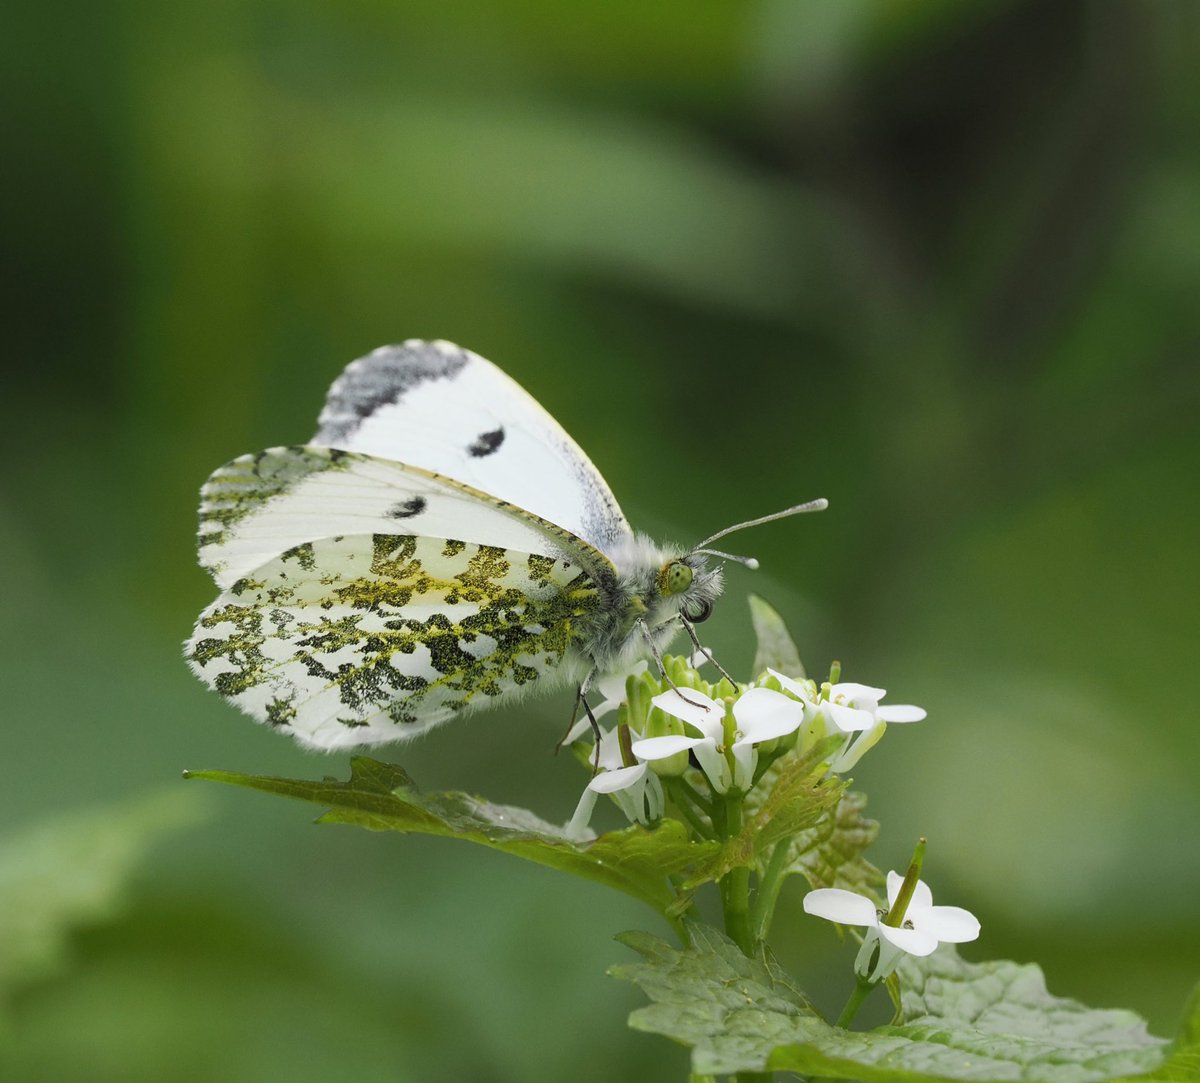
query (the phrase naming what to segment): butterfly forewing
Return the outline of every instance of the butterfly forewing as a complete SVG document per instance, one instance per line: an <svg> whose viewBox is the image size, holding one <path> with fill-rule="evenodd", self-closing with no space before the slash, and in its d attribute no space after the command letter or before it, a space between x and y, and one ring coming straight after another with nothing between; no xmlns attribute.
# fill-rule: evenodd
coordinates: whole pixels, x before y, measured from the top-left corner
<svg viewBox="0 0 1200 1083"><path fill-rule="evenodd" d="M602 554L564 528L453 480L410 465L323 446L281 447L238 458L215 472L201 490L199 556L221 587L230 587L271 559L308 541L354 534L405 533L444 539L451 538L546 556L568 556L585 566L594 577L602 580L611 575L611 562Z"/></svg>
<svg viewBox="0 0 1200 1083"><path fill-rule="evenodd" d="M601 603L596 583L577 560L460 540L378 533L317 539L294 547L240 578L202 614L186 653L199 677L252 716L288 732L304 745L324 749L376 744L415 735L461 712L488 705L503 695L508 703L535 685L540 689L578 679L589 663L576 642L580 627Z"/></svg>
<svg viewBox="0 0 1200 1083"><path fill-rule="evenodd" d="M411 340L402 344L383 347L350 364L330 389L313 442L408 463L457 480L552 522L610 555L632 532L606 482L580 447L530 395L502 371L480 356L448 342Z"/></svg>

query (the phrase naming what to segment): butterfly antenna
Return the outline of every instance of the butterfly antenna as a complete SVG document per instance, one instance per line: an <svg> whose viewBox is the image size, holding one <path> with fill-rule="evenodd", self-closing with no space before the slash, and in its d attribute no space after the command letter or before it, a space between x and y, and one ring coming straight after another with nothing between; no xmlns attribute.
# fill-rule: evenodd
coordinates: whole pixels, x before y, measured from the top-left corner
<svg viewBox="0 0 1200 1083"><path fill-rule="evenodd" d="M734 532L800 514L809 512L825 510L828 506L828 502L824 497L794 506L772 514L740 523L726 528L707 538L698 544L693 551L700 551L711 543ZM744 561L748 558L735 558Z"/></svg>
<svg viewBox="0 0 1200 1083"><path fill-rule="evenodd" d="M737 555L714 549L704 548L693 550L696 553L713 556L723 560L732 561L739 563L751 570L757 570L760 566L759 562L756 558Z"/></svg>

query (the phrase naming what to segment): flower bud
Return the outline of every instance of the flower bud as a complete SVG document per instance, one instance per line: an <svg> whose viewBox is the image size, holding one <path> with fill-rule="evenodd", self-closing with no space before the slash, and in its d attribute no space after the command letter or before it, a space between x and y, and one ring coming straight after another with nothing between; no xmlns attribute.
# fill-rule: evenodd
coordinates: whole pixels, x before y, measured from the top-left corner
<svg viewBox="0 0 1200 1083"><path fill-rule="evenodd" d="M786 694L787 691L779 680L772 674L768 672L764 672L755 680L754 685L758 687L763 687L773 691L781 692Z"/></svg>
<svg viewBox="0 0 1200 1083"><path fill-rule="evenodd" d="M685 736L685 725L683 721L670 715L658 708L652 707L647 717L645 733L647 738L667 736ZM683 775L689 767L689 752L685 749L669 756L648 761L649 768L661 777L675 777Z"/></svg>
<svg viewBox="0 0 1200 1083"><path fill-rule="evenodd" d="M648 672L628 676L626 681L625 692L625 705L627 705L627 716L622 719L638 732L644 731L646 715L650 708L650 700L659 690L656 682L650 676Z"/></svg>
<svg viewBox="0 0 1200 1083"><path fill-rule="evenodd" d="M722 677L713 688L711 697L716 700L736 698L740 693L739 689L735 686L726 678Z"/></svg>
<svg viewBox="0 0 1200 1083"><path fill-rule="evenodd" d="M688 658L680 656L666 656L663 662L664 671L670 682L679 687L689 687L701 691L705 690L705 684L697 671L690 667Z"/></svg>
<svg viewBox="0 0 1200 1083"><path fill-rule="evenodd" d="M685 774L689 768L690 764L687 749L669 756L647 762L651 772L661 777L679 777Z"/></svg>
<svg viewBox="0 0 1200 1083"><path fill-rule="evenodd" d="M682 735L686 733L685 724L682 720L668 714L657 707L652 707L647 715L644 733L647 738L652 737Z"/></svg>

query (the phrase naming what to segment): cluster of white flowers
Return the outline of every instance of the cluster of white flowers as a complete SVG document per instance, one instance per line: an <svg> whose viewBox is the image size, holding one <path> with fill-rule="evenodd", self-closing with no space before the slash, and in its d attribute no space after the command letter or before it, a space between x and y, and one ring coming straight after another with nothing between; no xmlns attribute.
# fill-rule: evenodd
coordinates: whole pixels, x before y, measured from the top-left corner
<svg viewBox="0 0 1200 1083"><path fill-rule="evenodd" d="M882 736L888 723L907 723L925 719L926 711L913 705L881 706L886 690L856 683L826 683L819 686L812 680L798 680L769 669L759 685L739 688L734 695L717 699L693 687L671 688L652 697L651 706L676 721L677 732L647 737L630 725L630 747L622 754L616 729L601 733L600 746L592 758L599 768L585 790L567 832L577 837L585 834L598 794L609 794L631 822L649 823L661 817L665 801L658 775L680 774L686 767L688 754L694 757L714 793L745 792L753 785L761 745L803 733L807 744L833 734L844 738L829 759L829 769L836 774L850 769ZM619 707L628 682L622 674L597 682L604 701L592 712L597 718ZM576 739L588 724L585 720L568 737ZM629 676L636 677L647 671L644 661ZM705 660L699 654L688 661L695 668Z"/></svg>
<svg viewBox="0 0 1200 1083"><path fill-rule="evenodd" d="M924 709L911 705L882 705L886 690L854 682L798 680L769 668L755 685L734 687L727 681L709 686L694 673L707 659L698 653L673 672L685 684L662 691L663 684L649 679L644 661L629 674L608 676L596 684L604 700L592 712L596 718L620 710L623 723L601 732L599 746L588 759L597 766L566 833L584 839L598 796L608 794L631 822L650 824L662 817L666 800L661 779L684 774L696 763L713 795L739 795L754 787L761 754L775 755L794 746L802 751L829 737L841 737L826 761L832 773L847 771L880 739L888 724L917 722L927 717ZM874 985L892 973L903 954L930 955L940 943L964 943L979 936L980 923L967 909L933 905L931 889L917 878L920 862L915 856L910 893L902 890L906 880L893 871L887 875L887 909L878 909L871 898L838 888L821 888L806 894L803 904L806 913L867 930L854 966L862 981ZM591 724L586 720L572 730L568 740L579 739Z"/></svg>

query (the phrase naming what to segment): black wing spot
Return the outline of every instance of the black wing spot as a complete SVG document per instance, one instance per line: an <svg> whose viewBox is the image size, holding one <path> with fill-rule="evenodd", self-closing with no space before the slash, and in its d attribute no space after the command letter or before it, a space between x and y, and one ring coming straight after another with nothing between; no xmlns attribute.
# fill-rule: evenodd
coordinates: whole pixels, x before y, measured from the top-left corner
<svg viewBox="0 0 1200 1083"><path fill-rule="evenodd" d="M468 448L469 454L474 457L485 457L495 452L501 445L505 437L505 433L502 426L494 430L480 434Z"/></svg>
<svg viewBox="0 0 1200 1083"><path fill-rule="evenodd" d="M426 499L420 496L416 496L405 501L401 501L387 511L387 516L396 519L405 519L413 517L424 511L427 505Z"/></svg>

